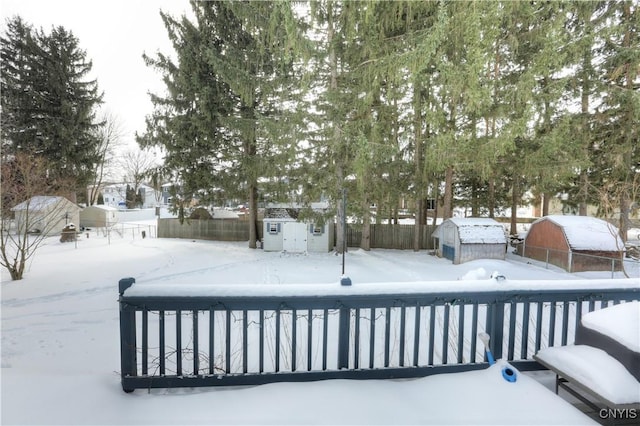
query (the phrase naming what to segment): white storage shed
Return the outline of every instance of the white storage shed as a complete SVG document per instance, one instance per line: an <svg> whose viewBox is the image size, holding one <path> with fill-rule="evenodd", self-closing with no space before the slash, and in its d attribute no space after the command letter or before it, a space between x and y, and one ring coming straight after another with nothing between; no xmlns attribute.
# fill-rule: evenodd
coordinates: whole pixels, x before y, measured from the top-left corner
<svg viewBox="0 0 640 426"><path fill-rule="evenodd" d="M328 252L332 250L334 245L334 227L332 222L318 223L297 220L301 208L293 207L276 207L266 207L263 222L263 250L268 251L284 251L292 253L313 252Z"/></svg>

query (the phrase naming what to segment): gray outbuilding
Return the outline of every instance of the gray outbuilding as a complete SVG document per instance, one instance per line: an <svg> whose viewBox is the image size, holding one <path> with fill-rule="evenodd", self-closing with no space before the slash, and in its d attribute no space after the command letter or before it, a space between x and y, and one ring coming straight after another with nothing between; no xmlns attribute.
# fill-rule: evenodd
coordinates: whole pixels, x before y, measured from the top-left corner
<svg viewBox="0 0 640 426"><path fill-rule="evenodd" d="M66 198L61 196L35 196L17 205L11 209L15 215L16 227L21 232L26 228L27 232L40 233L44 235L58 235L67 224L79 224L79 217L80 207L70 201Z"/></svg>
<svg viewBox="0 0 640 426"><path fill-rule="evenodd" d="M271 205L265 209L263 224L263 250L268 251L283 251L291 253L316 252L330 252L334 246L334 226L333 222L324 221L323 223L299 219L301 208L296 206L278 205ZM313 209L319 212L323 210L322 206L312 206Z"/></svg>
<svg viewBox="0 0 640 426"><path fill-rule="evenodd" d="M80 227L89 228L104 228L112 226L118 222L118 209L105 205L94 205L84 208L80 213Z"/></svg>
<svg viewBox="0 0 640 426"><path fill-rule="evenodd" d="M504 227L498 222L489 218L452 218L446 220L436 228L432 235L434 239L437 255L453 261L454 265L478 259L497 259L504 260L507 246L507 240Z"/></svg>

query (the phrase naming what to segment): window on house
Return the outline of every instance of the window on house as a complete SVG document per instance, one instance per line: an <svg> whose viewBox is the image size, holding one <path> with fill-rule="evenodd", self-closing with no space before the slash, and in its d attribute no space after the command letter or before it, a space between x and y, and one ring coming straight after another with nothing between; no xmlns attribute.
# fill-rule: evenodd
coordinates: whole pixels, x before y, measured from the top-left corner
<svg viewBox="0 0 640 426"><path fill-rule="evenodd" d="M311 228L311 233L314 235L322 235L324 232L324 226L315 224L312 224L310 228Z"/></svg>

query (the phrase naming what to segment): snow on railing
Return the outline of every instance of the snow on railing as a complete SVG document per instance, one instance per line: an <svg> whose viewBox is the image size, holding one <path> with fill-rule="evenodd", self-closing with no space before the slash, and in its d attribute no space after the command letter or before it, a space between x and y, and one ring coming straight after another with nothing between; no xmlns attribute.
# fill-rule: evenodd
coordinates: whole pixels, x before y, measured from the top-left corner
<svg viewBox="0 0 640 426"><path fill-rule="evenodd" d="M496 358L504 358L520 369L541 369L532 357L540 348L573 343L577 325L583 313L625 301L640 300L640 290L636 281L625 279L546 281L506 280L500 277L496 280L410 283L362 284L344 287L337 284L299 285L201 285L137 283L131 278L120 280L121 373L123 389L128 392L138 388L256 384L279 381L300 381L333 378L379 378L418 377L436 373L471 370L486 367L484 348L477 338L479 332L491 334L491 350Z"/></svg>

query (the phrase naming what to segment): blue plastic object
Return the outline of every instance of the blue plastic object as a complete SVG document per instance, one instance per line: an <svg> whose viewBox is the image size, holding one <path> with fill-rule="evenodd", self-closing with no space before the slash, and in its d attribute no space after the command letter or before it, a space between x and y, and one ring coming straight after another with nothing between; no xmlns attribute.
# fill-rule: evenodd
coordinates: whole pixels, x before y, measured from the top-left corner
<svg viewBox="0 0 640 426"><path fill-rule="evenodd" d="M492 354L491 350L487 349L486 352L486 353L488 360L490 366L495 364L495 360Z"/></svg>
<svg viewBox="0 0 640 426"><path fill-rule="evenodd" d="M517 378L517 376L516 371L509 367L504 367L502 370L502 375L505 380L509 382L516 382Z"/></svg>

